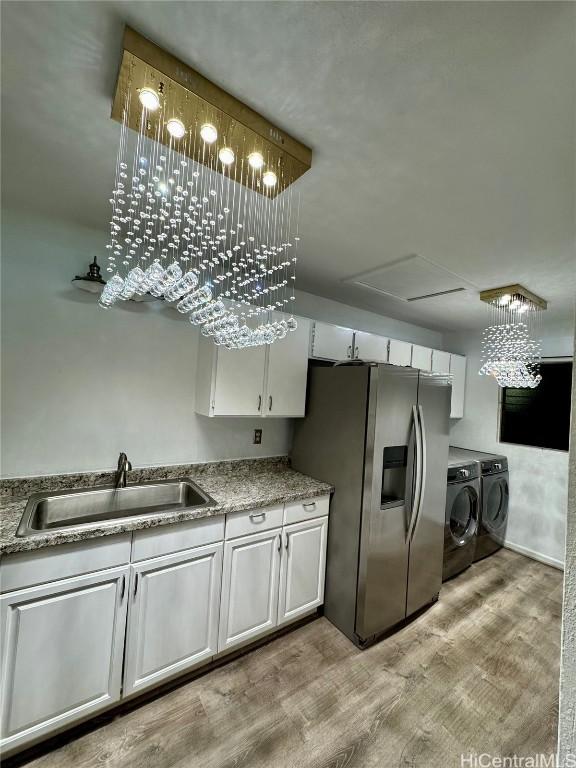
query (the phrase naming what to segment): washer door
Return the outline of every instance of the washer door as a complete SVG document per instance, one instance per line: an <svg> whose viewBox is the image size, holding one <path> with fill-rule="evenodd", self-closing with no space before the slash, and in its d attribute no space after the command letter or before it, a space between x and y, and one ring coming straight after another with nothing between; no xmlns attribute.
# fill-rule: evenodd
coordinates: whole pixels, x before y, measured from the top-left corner
<svg viewBox="0 0 576 768"><path fill-rule="evenodd" d="M483 525L489 533L497 534L506 528L509 497L509 491L507 477L504 476L491 479L487 489L486 499L484 500L482 520ZM484 481L486 489L487 483Z"/></svg>
<svg viewBox="0 0 576 768"><path fill-rule="evenodd" d="M463 485L455 497L451 506L449 523L450 533L455 544L462 546L470 542L476 533L478 521L478 495L475 489L469 485Z"/></svg>

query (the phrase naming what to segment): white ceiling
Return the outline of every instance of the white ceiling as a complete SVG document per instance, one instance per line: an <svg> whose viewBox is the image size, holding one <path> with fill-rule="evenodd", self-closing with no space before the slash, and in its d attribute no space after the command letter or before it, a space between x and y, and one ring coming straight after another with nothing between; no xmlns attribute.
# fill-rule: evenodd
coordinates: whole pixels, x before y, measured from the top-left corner
<svg viewBox="0 0 576 768"><path fill-rule="evenodd" d="M415 253L482 289L517 281L550 301L544 329L570 334L576 285L575 222L576 4L557 2L367 2L3 2L2 6L3 204L101 229L105 243L108 206L119 129L109 116L125 21L313 147L313 168L299 182L302 192L302 245L297 287L371 310L441 330L473 328L485 322L485 312L474 291L408 303L345 280Z"/></svg>

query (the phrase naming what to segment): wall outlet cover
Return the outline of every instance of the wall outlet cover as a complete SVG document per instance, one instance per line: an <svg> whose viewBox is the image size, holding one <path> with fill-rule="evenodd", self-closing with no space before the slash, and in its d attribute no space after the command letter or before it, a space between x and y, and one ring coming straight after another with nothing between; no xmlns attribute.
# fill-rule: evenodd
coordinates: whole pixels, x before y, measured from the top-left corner
<svg viewBox="0 0 576 768"><path fill-rule="evenodd" d="M258 428L260 429L254 429L254 431L253 444L257 444L257 445L261 444L262 440L262 429Z"/></svg>

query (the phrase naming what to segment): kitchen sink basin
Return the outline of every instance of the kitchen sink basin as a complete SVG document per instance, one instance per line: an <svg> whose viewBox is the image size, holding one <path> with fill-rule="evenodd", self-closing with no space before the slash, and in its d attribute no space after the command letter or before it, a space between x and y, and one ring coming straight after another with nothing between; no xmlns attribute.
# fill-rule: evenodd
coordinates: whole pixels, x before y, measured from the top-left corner
<svg viewBox="0 0 576 768"><path fill-rule="evenodd" d="M217 505L213 499L188 478L144 482L120 488L105 486L33 494L29 499L17 531L17 536L28 536L48 531L82 529L89 525L111 525L123 520L142 520L162 512L195 509Z"/></svg>

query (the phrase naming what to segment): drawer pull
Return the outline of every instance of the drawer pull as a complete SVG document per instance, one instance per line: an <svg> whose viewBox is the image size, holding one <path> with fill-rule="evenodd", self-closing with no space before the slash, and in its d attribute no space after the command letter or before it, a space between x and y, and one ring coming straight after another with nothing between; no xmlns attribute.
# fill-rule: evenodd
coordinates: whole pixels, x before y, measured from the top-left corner
<svg viewBox="0 0 576 768"><path fill-rule="evenodd" d="M126 582L126 577L124 574L122 577L122 582L120 598L120 602L121 604L124 598Z"/></svg>
<svg viewBox="0 0 576 768"><path fill-rule="evenodd" d="M311 511L316 509L316 502L310 502L308 503L304 503L303 506L305 510Z"/></svg>
<svg viewBox="0 0 576 768"><path fill-rule="evenodd" d="M254 521L257 519L261 519L262 521L266 519L266 513L264 512L260 512L258 513L251 513L249 516L250 520Z"/></svg>

